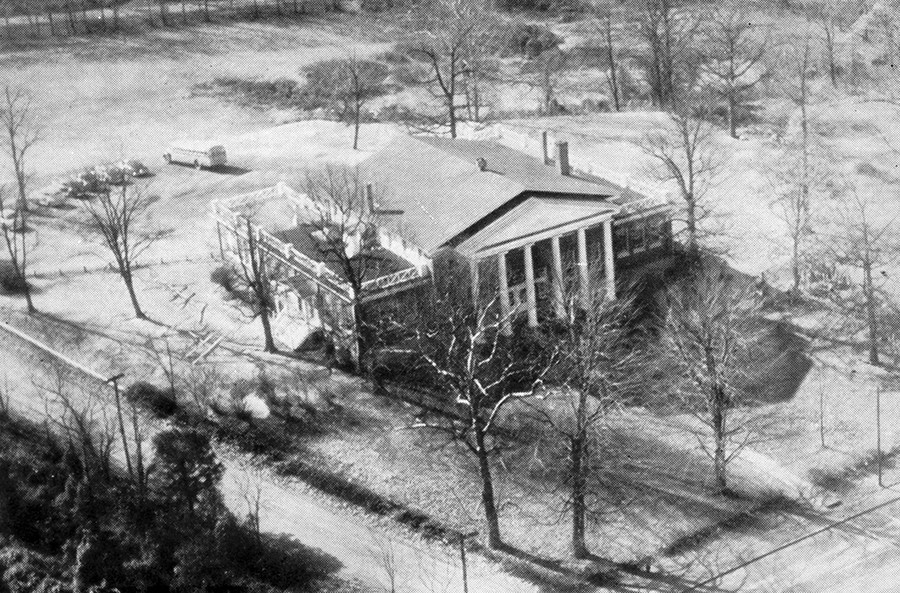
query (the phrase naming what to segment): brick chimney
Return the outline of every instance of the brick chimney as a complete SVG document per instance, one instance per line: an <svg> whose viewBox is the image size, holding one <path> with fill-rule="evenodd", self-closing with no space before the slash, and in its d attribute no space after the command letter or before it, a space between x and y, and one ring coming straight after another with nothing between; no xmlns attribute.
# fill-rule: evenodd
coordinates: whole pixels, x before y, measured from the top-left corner
<svg viewBox="0 0 900 593"><path fill-rule="evenodd" d="M571 175L571 168L569 160L569 149L568 142L564 141L556 141L556 161L558 172L562 175L567 176Z"/></svg>
<svg viewBox="0 0 900 593"><path fill-rule="evenodd" d="M542 139L542 148L544 164L547 165L551 164L549 152L548 137L548 131L544 130L541 137Z"/></svg>

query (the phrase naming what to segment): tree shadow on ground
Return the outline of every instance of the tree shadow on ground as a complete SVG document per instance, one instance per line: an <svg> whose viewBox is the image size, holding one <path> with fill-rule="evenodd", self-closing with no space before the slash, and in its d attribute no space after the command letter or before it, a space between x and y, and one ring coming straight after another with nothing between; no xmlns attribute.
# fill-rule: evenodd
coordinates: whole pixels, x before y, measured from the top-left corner
<svg viewBox="0 0 900 593"><path fill-rule="evenodd" d="M691 578L684 576L693 565L689 563L681 575L675 572L653 571L648 563L617 564L593 555L573 563L545 558L504 543L500 550L487 552L488 556L499 562L506 572L538 586L544 592L595 591L598 586L607 591L630 593L648 592L673 593L689 590L703 582L703 577ZM720 590L712 586L703 586L696 591L709 592Z"/></svg>
<svg viewBox="0 0 900 593"><path fill-rule="evenodd" d="M263 553L252 566L248 567L255 578L275 587L292 590L299 585L306 585L305 590L316 590L315 584L334 575L343 568L343 564L336 558L319 550L305 546L288 533L263 533L261 539Z"/></svg>
<svg viewBox="0 0 900 593"><path fill-rule="evenodd" d="M749 399L760 404L784 403L793 399L814 364L808 353L809 346L806 340L795 333L786 322L763 320L764 327L759 350L748 363L748 370L745 384L741 387Z"/></svg>

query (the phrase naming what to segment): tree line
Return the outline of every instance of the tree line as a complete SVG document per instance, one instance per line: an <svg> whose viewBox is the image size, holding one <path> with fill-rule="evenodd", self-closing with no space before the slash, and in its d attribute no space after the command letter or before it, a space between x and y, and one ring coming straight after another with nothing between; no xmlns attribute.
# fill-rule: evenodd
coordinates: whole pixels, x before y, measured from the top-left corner
<svg viewBox="0 0 900 593"><path fill-rule="evenodd" d="M265 18L291 18L341 8L332 0L152 0L143 7L130 6L123 11L123 3L119 0L66 0L59 2L13 2L8 0L3 3L4 40L14 42L35 38L132 33L146 26L183 26L200 23L210 23L227 19L254 20Z"/></svg>

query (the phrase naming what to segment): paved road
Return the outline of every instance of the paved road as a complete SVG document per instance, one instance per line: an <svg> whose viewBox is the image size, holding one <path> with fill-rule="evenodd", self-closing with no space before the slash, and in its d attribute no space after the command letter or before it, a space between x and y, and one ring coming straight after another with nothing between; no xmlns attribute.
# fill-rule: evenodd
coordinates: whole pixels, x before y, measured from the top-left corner
<svg viewBox="0 0 900 593"><path fill-rule="evenodd" d="M369 519L340 509L340 505L329 503L325 497L301 484L275 476L269 470L251 467L247 456L221 450L222 460L226 468L222 489L226 504L239 517L247 513L245 494L259 486L262 490L260 519L263 530L275 534L284 534L310 549L319 550L337 560L342 566L338 574L345 578L358 580L378 590L391 591L391 573L397 593L430 593L438 591L462 591L462 569L454 549L438 545L428 546L415 541L402 541L393 530L376 529ZM36 360L21 355L19 340L0 329L0 362L9 390L10 405L15 412L36 420L44 420L48 412L58 418L63 410L59 399L40 394L33 384L53 385L55 380L48 368ZM470 554L468 570L469 591L473 593L537 593L537 587L498 571L483 559ZM92 398L78 390L72 390L72 397L98 415L105 413L111 419L114 411L111 400L104 398ZM164 423L148 419L146 441L165 427ZM93 392L106 392L94 385Z"/></svg>

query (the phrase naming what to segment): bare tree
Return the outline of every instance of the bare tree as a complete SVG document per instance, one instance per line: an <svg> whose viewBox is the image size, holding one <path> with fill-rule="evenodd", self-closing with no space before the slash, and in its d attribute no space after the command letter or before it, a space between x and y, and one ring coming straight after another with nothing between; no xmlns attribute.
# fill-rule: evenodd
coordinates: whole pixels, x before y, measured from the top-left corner
<svg viewBox="0 0 900 593"><path fill-rule="evenodd" d="M714 127L709 123L680 111L673 111L668 116L668 128L649 133L638 145L650 159L648 174L661 182L675 182L683 206L682 221L686 227L686 246L689 253L696 254L700 249L702 230L700 224L712 214L704 198L720 171L724 161L720 148L714 144Z"/></svg>
<svg viewBox="0 0 900 593"><path fill-rule="evenodd" d="M836 263L849 268L858 274L859 293L847 296L832 292L833 300L851 317L863 317L868 335L869 362L874 365L881 364L880 351L885 332L880 327L881 308L887 299L882 287L888 278L888 269L892 269L900 257L899 237L896 231L896 216L886 220L878 215L878 207L871 198L861 195L852 186L847 192L847 199L837 206L838 225L831 237L825 237L827 248Z"/></svg>
<svg viewBox="0 0 900 593"><path fill-rule="evenodd" d="M117 187L112 187L85 203L88 214L86 230L106 247L120 276L125 284L135 314L138 319L148 319L138 301L134 285L134 271L142 254L161 236L160 232L148 227L147 217L149 208L159 197L148 194L146 187L142 187L126 182Z"/></svg>
<svg viewBox="0 0 900 593"><path fill-rule="evenodd" d="M367 280L384 275L390 270L391 255L383 248L379 240L380 231L391 226L390 213L382 214L373 185L365 182L362 173L358 168L342 166L328 166L321 170L307 172L304 188L308 196L320 206L310 223L314 233L314 240L323 262L340 270L340 274L352 290L355 329L359 362L364 368L368 363L367 357L372 341L369 311L365 304L367 293Z"/></svg>
<svg viewBox="0 0 900 593"><path fill-rule="evenodd" d="M394 543L389 536L383 535L370 529L370 534L372 542L368 549L374 564L383 570L384 575L387 580L384 587L385 593L397 593L398 589L398 576L399 570Z"/></svg>
<svg viewBox="0 0 900 593"><path fill-rule="evenodd" d="M635 8L638 24L638 34L646 46L647 53L644 57L644 66L651 89L655 105L662 109L670 109L677 106L682 100L679 95L684 91L690 90L693 82L692 68L696 60L692 59L694 51L694 38L701 20L686 6L679 6L675 0L638 0Z"/></svg>
<svg viewBox="0 0 900 593"><path fill-rule="evenodd" d="M621 111L624 97L622 91L618 74L619 62L619 52L615 42L612 5L604 5L597 8L599 21L598 27L602 36L605 51L608 70L607 71L607 82L612 100L616 112Z"/></svg>
<svg viewBox="0 0 900 593"><path fill-rule="evenodd" d="M809 76L811 47L808 32L800 46L790 46L783 58L785 66L782 70L782 86L784 94L796 107L799 117L799 132L786 147L786 158L780 162L779 169L774 172L780 189L776 193L779 214L788 226L791 239L793 281L795 294L801 289L804 259L811 222L811 205L814 191L821 188L828 176L826 167L817 167L813 152L813 136L808 108L810 99Z"/></svg>
<svg viewBox="0 0 900 593"><path fill-rule="evenodd" d="M572 552L577 559L591 556L585 541L586 520L591 510L588 479L595 472L601 434L610 413L617 409L643 381L639 363L644 355L638 347L630 323L633 319L633 302L625 296L611 302L595 296L584 311L579 309L576 297L568 299L567 318L559 335L555 338L559 356L550 373L551 380L560 387L543 401L533 407L536 417L564 441L568 452L568 464L565 481L570 489Z"/></svg>
<svg viewBox="0 0 900 593"><path fill-rule="evenodd" d="M816 219L814 206L821 205L834 193L830 159L823 155L826 149L814 141L814 135L809 133L810 122L803 133L783 144L778 160L768 171L774 211L785 224L790 242L793 291L796 296L800 293L815 245L814 228Z"/></svg>
<svg viewBox="0 0 900 593"><path fill-rule="evenodd" d="M553 47L545 50L523 64L524 83L529 86L541 90L541 112L545 115L554 115L560 111L558 96L569 56L566 52L557 47Z"/></svg>
<svg viewBox="0 0 900 593"><path fill-rule="evenodd" d="M464 96L467 89L467 76L471 77L474 65L467 62L475 56L473 51L474 42L488 24L486 7L481 0L428 0L419 3L411 13L412 21L408 26L414 32L408 46L408 52L413 58L424 62L428 75L422 82L426 84L432 94L442 105L441 127L446 127L451 137L456 137L460 110L467 107L458 100Z"/></svg>
<svg viewBox="0 0 900 593"><path fill-rule="evenodd" d="M17 287L21 289L25 295L28 312L33 313L37 310L32 302L31 287L28 281L27 274L30 261L29 257L34 247L35 240L29 239L29 211L23 208L7 204L5 188L0 187L0 228L16 281Z"/></svg>
<svg viewBox="0 0 900 593"><path fill-rule="evenodd" d="M728 494L727 465L753 438L755 432L744 407L753 400L743 387L747 382L749 367L761 342L762 334L758 295L748 281L733 278L730 272L717 264L709 262L692 277L673 287L667 292L667 308L661 350L659 354L665 383L671 386L666 397L675 396L685 410L690 412L701 425L696 437L713 462L716 487L723 494Z"/></svg>
<svg viewBox="0 0 900 593"><path fill-rule="evenodd" d="M276 284L274 280L265 248L260 244L259 233L251 215L246 218L245 226L246 236L237 238L240 246L242 238L246 240L245 249L240 250L238 261L239 281L243 301L249 308L251 317L259 317L263 329L264 343L264 351L272 353L277 352L272 329L271 320L275 310Z"/></svg>
<svg viewBox="0 0 900 593"><path fill-rule="evenodd" d="M341 105L341 116L343 121L350 123L354 126L354 136L353 145L354 151L358 148L361 119L365 105L372 99L382 95L385 91L384 83L387 76L387 70L379 63L370 61L360 60L354 54L341 62L338 72L339 78L343 80L343 84L339 83L336 89L336 97Z"/></svg>
<svg viewBox="0 0 900 593"><path fill-rule="evenodd" d="M447 412L435 414L435 419L424 418L414 427L437 431L462 446L476 461L481 482L481 499L487 531L487 545L495 550L503 546L492 469L493 459L508 438L502 427L506 408L536 396L556 357L554 352L530 356L515 353L512 342L503 335L502 327L511 320L499 314L494 302L476 303L458 298L452 291L446 295L437 295L434 301L425 306L414 324L414 344L420 363L415 370L425 373L429 384L446 397L442 404Z"/></svg>
<svg viewBox="0 0 900 593"><path fill-rule="evenodd" d="M32 107L32 99L28 91L7 86L3 90L3 102L0 106L0 123L3 127L3 143L5 151L9 155L18 193L18 201L17 208L27 211L29 207L27 199L28 191L28 185L31 175L28 170L28 160L31 149L39 140L39 131L35 113Z"/></svg>
<svg viewBox="0 0 900 593"><path fill-rule="evenodd" d="M761 79L763 74L755 71L760 63L766 49L767 41L758 37L758 28L741 6L737 5L713 12L704 40L708 56L703 68L714 80L714 88L726 103L727 126L732 137L737 138L737 123L741 118L740 109L746 96Z"/></svg>
<svg viewBox="0 0 900 593"><path fill-rule="evenodd" d="M837 85L840 68L837 59L836 37L841 33L841 28L843 24L842 11L846 9L846 4L838 5L837 0L823 0L822 2L805 4L804 7L819 30L821 43L822 43L830 82L833 87Z"/></svg>

